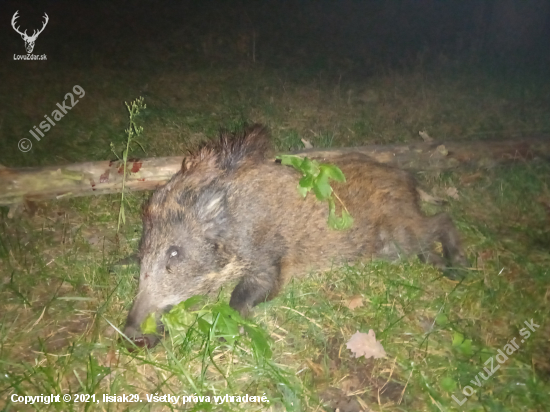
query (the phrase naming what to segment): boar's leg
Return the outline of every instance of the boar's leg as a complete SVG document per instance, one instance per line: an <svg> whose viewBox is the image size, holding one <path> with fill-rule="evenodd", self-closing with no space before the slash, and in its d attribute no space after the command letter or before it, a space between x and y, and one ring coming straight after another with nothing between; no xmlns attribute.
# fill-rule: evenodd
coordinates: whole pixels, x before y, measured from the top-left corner
<svg viewBox="0 0 550 412"><path fill-rule="evenodd" d="M429 242L432 243L437 241L441 243L443 250L443 258L433 252L428 252L423 256L426 261L443 270L444 275L452 279L457 279L463 276L455 270L458 267L468 267L469 263L464 255L461 245L458 233L450 217L446 213L442 213L429 218L430 237Z"/></svg>
<svg viewBox="0 0 550 412"><path fill-rule="evenodd" d="M278 288L280 273L280 263L267 266L254 268L246 275L242 278L233 291L230 300L230 306L239 312L242 316L246 316L252 308L259 303L270 299L275 296Z"/></svg>
<svg viewBox="0 0 550 412"><path fill-rule="evenodd" d="M442 213L432 217L433 224L438 228L437 237L442 244L445 258L452 264L458 266L468 266L469 264L463 252L459 236L454 224L449 216L446 213Z"/></svg>

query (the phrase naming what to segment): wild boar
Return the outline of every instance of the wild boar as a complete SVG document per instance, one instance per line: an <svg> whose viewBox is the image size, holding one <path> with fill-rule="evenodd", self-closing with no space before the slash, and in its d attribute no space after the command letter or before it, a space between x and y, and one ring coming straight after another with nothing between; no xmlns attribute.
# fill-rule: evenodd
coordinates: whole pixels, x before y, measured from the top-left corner
<svg viewBox="0 0 550 412"><path fill-rule="evenodd" d="M245 316L256 304L274 297L289 278L328 268L334 263L363 259L380 258L394 260L404 256L416 255L425 261L440 267L466 264L457 231L449 216L443 213L428 218L420 210L415 180L408 172L377 163L362 155L343 155L330 161L343 171L347 182L332 184L334 190L352 215L355 224L349 229L340 231L328 228L328 204L319 201L312 195L303 198L296 189L301 174L295 170L267 158L270 142L266 128L256 124L240 134L222 133L219 142L207 146L185 160L181 170L167 184L156 191L143 210L143 234L140 250L141 267L138 293L128 317L124 333L139 345L153 345L155 338L141 334L140 325L150 313L160 314L176 304L194 295L215 292L223 285L234 280L237 284L231 295L230 305ZM442 255L436 253L434 245L438 242L442 245Z"/></svg>

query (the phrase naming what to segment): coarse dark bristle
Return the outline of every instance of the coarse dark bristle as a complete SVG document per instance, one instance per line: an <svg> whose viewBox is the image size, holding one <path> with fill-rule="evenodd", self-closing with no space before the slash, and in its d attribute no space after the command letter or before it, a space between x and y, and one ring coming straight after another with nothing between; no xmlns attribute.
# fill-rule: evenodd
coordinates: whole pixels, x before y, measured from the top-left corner
<svg viewBox="0 0 550 412"><path fill-rule="evenodd" d="M199 151L187 157L184 163L184 170L189 170L195 165L204 161L215 160L215 164L223 171L231 171L235 169L244 158L247 158L259 161L263 159L265 155L271 148L271 143L269 138L269 134L265 126L258 124L254 124L237 133L231 133L226 131L222 131L218 140L210 143L201 148Z"/></svg>
<svg viewBox="0 0 550 412"><path fill-rule="evenodd" d="M145 227L151 227L158 217L161 221L182 220L181 209L185 201L197 195L197 189L206 187L207 182L232 172L246 159L254 163L262 161L265 157L266 153L271 147L268 131L263 125L255 124L238 133L221 132L219 139L206 145L196 152L185 159L181 170L165 185L155 191L147 203L143 206L142 214Z"/></svg>

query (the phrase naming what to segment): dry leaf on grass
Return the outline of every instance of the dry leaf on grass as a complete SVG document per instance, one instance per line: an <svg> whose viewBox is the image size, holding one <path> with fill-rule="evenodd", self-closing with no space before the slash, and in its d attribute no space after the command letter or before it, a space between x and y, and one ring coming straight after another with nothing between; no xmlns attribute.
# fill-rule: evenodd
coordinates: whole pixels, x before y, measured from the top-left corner
<svg viewBox="0 0 550 412"><path fill-rule="evenodd" d="M445 145L441 145L437 146L435 154L441 156L445 157L448 156L449 153Z"/></svg>
<svg viewBox="0 0 550 412"><path fill-rule="evenodd" d="M324 376L325 373L323 367L320 365L308 359L306 361L310 369L314 374L315 376L320 377Z"/></svg>
<svg viewBox="0 0 550 412"><path fill-rule="evenodd" d="M431 204L438 205L445 203L445 200L441 198L432 195L419 188L417 188L417 193L419 194L421 201Z"/></svg>
<svg viewBox="0 0 550 412"><path fill-rule="evenodd" d="M303 138L301 138L302 143L304 144L304 148L306 149L310 149L314 147L313 146L310 141L307 140Z"/></svg>
<svg viewBox="0 0 550 412"><path fill-rule="evenodd" d="M454 187L450 187L446 188L445 192L447 195L448 196L456 200L460 199L459 198L458 190Z"/></svg>
<svg viewBox="0 0 550 412"><path fill-rule="evenodd" d="M346 300L345 305L348 309L352 310L356 308L364 306L363 305L363 299L361 295L355 295L350 298Z"/></svg>
<svg viewBox="0 0 550 412"><path fill-rule="evenodd" d="M111 367L109 366L114 365L119 362L118 361L118 354L113 345L109 350L105 358L104 366Z"/></svg>
<svg viewBox="0 0 550 412"><path fill-rule="evenodd" d="M427 132L425 131L419 131L419 134L423 141L428 142L432 142L433 140L433 138L429 136Z"/></svg>
<svg viewBox="0 0 550 412"><path fill-rule="evenodd" d="M356 358L363 356L366 358L374 357L372 358L382 358L386 356L385 350L384 349L380 342L376 341L375 333L371 328L368 333L362 333L358 331L353 335L347 343L346 346L349 349L354 353Z"/></svg>
<svg viewBox="0 0 550 412"><path fill-rule="evenodd" d="M477 172L475 173L466 175L462 175L460 178L460 182L464 185L467 185L476 181L482 178L483 177L483 173L479 172Z"/></svg>

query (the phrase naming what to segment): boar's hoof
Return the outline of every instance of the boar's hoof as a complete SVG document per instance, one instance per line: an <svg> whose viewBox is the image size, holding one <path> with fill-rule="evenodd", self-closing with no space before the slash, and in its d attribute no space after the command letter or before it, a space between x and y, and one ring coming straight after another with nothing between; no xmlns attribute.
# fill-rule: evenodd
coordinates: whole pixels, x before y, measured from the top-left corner
<svg viewBox="0 0 550 412"><path fill-rule="evenodd" d="M461 281L465 279L467 274L466 270L462 268L457 268L449 267L442 269L442 271L443 275L447 278L454 281Z"/></svg>

